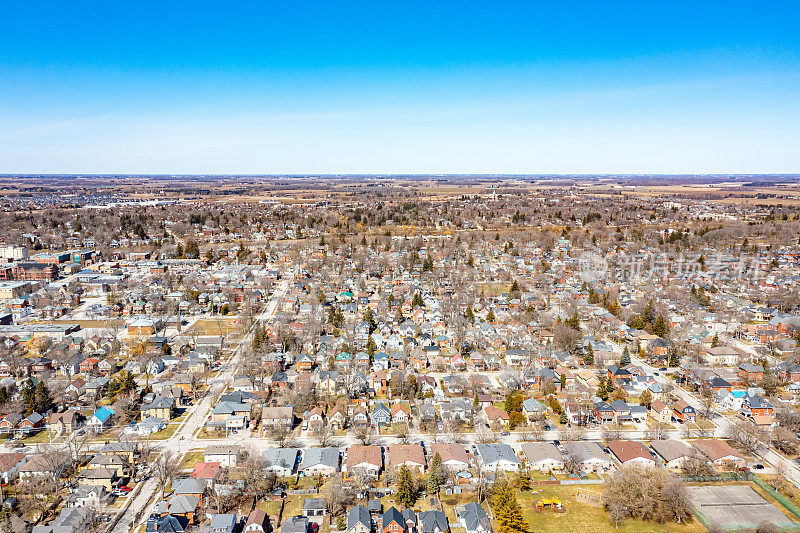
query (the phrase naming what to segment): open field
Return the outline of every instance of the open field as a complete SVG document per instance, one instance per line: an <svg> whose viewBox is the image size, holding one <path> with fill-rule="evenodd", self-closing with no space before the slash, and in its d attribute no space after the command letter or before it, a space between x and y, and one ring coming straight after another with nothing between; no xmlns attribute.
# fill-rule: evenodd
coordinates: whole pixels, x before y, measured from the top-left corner
<svg viewBox="0 0 800 533"><path fill-rule="evenodd" d="M525 517L533 532L587 532L651 533L673 532L698 533L707 530L698 521L685 524L661 524L636 520L628 520L617 529L608 518L608 514L603 508L577 502L575 498L579 493L589 491L597 493L601 486L550 486L535 487L530 491L523 491L517 495ZM563 513L544 511L540 513L535 510L535 502L543 498L559 498L566 509Z"/></svg>
<svg viewBox="0 0 800 533"><path fill-rule="evenodd" d="M242 330L241 325L235 324L233 319L229 319L224 316L219 319L198 319L186 333L188 335L218 335L241 334Z"/></svg>

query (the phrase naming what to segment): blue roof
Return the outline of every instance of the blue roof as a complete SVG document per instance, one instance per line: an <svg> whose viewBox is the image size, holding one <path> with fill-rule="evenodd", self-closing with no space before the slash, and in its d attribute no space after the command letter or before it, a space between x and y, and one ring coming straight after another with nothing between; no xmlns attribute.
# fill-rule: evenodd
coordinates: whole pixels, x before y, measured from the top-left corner
<svg viewBox="0 0 800 533"><path fill-rule="evenodd" d="M104 422L110 417L114 414L114 410L110 408L106 407L101 407L94 413L94 417L103 422Z"/></svg>

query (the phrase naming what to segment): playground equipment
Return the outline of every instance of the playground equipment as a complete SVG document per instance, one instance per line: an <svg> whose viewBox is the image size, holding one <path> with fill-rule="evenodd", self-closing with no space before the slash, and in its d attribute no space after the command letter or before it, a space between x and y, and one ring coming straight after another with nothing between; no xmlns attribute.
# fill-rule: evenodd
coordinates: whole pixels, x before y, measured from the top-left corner
<svg viewBox="0 0 800 533"><path fill-rule="evenodd" d="M536 502L536 508L537 512L541 512L546 509L547 509L559 512L563 511L562 502L558 499L549 499L545 498L540 500Z"/></svg>

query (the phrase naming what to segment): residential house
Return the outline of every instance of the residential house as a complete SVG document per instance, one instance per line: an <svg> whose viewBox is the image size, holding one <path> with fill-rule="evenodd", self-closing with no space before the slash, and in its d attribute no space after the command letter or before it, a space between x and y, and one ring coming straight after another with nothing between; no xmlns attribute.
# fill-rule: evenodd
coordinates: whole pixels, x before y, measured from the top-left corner
<svg viewBox="0 0 800 533"><path fill-rule="evenodd" d="M371 423L375 426L387 426L391 424L391 412L385 404L381 403L377 403L374 408L370 415Z"/></svg>
<svg viewBox="0 0 800 533"><path fill-rule="evenodd" d="M567 453L567 457L575 462L583 472L597 472L608 471L613 465L611 459L601 446L597 442L587 441L564 441L562 444Z"/></svg>
<svg viewBox="0 0 800 533"><path fill-rule="evenodd" d="M204 452L204 462L217 462L223 467L234 467L238 465L239 456L241 451L241 446L237 445L208 445Z"/></svg>
<svg viewBox="0 0 800 533"><path fill-rule="evenodd" d="M691 447L681 441L672 439L665 440L655 440L650 442L650 447L654 450L657 455L663 462L667 468L674 469L681 468L686 461L692 457L694 452Z"/></svg>
<svg viewBox="0 0 800 533"><path fill-rule="evenodd" d="M417 533L449 533L449 527L447 517L443 511L437 510L431 510L418 513L417 518Z"/></svg>
<svg viewBox="0 0 800 533"><path fill-rule="evenodd" d="M385 513L378 518L377 533L408 533L406 521L401 512L394 507L390 507Z"/></svg>
<svg viewBox="0 0 800 533"><path fill-rule="evenodd" d="M329 476L339 472L340 452L338 447L313 447L305 450L300 467L300 472L304 475L318 475Z"/></svg>
<svg viewBox="0 0 800 533"><path fill-rule="evenodd" d="M175 399L171 397L157 397L152 402L140 405L141 420L151 417L159 418L165 421L170 421L173 416L175 405Z"/></svg>
<svg viewBox="0 0 800 533"><path fill-rule="evenodd" d="M208 533L233 533L235 527L237 523L237 515L228 513L224 514L215 514L211 516L211 520L208 529Z"/></svg>
<svg viewBox="0 0 800 533"><path fill-rule="evenodd" d="M420 444L395 444L389 447L391 469L397 470L402 466L406 466L410 471L421 473L425 471L427 467L424 450Z"/></svg>
<svg viewBox="0 0 800 533"><path fill-rule="evenodd" d="M118 484L119 478L114 468L86 468L86 469L79 471L76 477L79 485L88 485L103 486L107 491L111 491Z"/></svg>
<svg viewBox="0 0 800 533"><path fill-rule="evenodd" d="M372 521L368 509L361 505L356 505L349 510L347 516L346 533L371 533L372 529Z"/></svg>
<svg viewBox="0 0 800 533"><path fill-rule="evenodd" d="M269 518L266 512L262 509L256 508L249 514L243 530L244 533L268 533L270 530ZM368 532L358 532L361 533L370 533Z"/></svg>
<svg viewBox="0 0 800 533"><path fill-rule="evenodd" d="M470 465L470 459L463 445L456 443L434 443L430 445L430 457L434 457L438 452L444 468L452 472L456 472L466 471Z"/></svg>
<svg viewBox="0 0 800 533"><path fill-rule="evenodd" d="M19 470L27 461L27 455L19 452L15 452L11 453L0 453L0 478L4 484L9 483L17 478Z"/></svg>
<svg viewBox="0 0 800 533"><path fill-rule="evenodd" d="M348 477L352 477L356 474L363 473L373 478L377 478L383 466L382 452L380 446L355 444L347 448L346 455L346 463L345 467Z"/></svg>
<svg viewBox="0 0 800 533"><path fill-rule="evenodd" d="M293 406L289 405L288 406L272 407L268 407L266 406L262 408L261 422L263 427L277 427L290 428L293 426L294 422Z"/></svg>
<svg viewBox="0 0 800 533"><path fill-rule="evenodd" d="M492 533L491 521L485 509L477 502L471 502L457 507L456 508L456 515L460 523L467 533Z"/></svg>
<svg viewBox="0 0 800 533"><path fill-rule="evenodd" d="M94 431L100 431L111 425L113 416L115 412L111 407L103 406L97 410L87 422L87 426L91 428Z"/></svg>
<svg viewBox="0 0 800 533"><path fill-rule="evenodd" d="M528 442L522 444L521 449L526 462L530 469L546 472L553 470L563 470L565 465L564 459L561 453L554 444L547 442Z"/></svg>
<svg viewBox="0 0 800 533"><path fill-rule="evenodd" d="M284 477L290 477L295 471L299 450L291 448L277 448L275 449L267 449L263 451L262 456L266 464L269 471L275 472L277 476Z"/></svg>
<svg viewBox="0 0 800 533"><path fill-rule="evenodd" d="M691 442L692 447L707 457L714 464L718 466L729 467L739 467L744 466L746 461L743 455L739 454L725 441L718 439L698 439Z"/></svg>
<svg viewBox="0 0 800 533"><path fill-rule="evenodd" d="M682 398L673 404L673 416L677 421L684 422L691 421L695 421L696 417L696 413L695 409L684 400Z"/></svg>
<svg viewBox="0 0 800 533"><path fill-rule="evenodd" d="M614 440L607 443L608 448L616 459L623 465L634 464L644 466L653 466L656 464L653 456L640 442L628 440Z"/></svg>
<svg viewBox="0 0 800 533"><path fill-rule="evenodd" d="M655 422L667 424L672 420L673 409L659 399L655 399L650 406L650 415Z"/></svg>
<svg viewBox="0 0 800 533"><path fill-rule="evenodd" d="M481 462L485 470L516 471L519 467L519 462L513 449L508 444L502 443L488 443L486 444L478 444L476 448Z"/></svg>
<svg viewBox="0 0 800 533"><path fill-rule="evenodd" d="M747 383L754 382L760 382L763 378L764 371L762 366L748 362L744 362L739 365L737 372L740 379Z"/></svg>
<svg viewBox="0 0 800 533"><path fill-rule="evenodd" d="M309 521L307 517L297 515L289 518L282 523L280 527L280 533L307 533Z"/></svg>

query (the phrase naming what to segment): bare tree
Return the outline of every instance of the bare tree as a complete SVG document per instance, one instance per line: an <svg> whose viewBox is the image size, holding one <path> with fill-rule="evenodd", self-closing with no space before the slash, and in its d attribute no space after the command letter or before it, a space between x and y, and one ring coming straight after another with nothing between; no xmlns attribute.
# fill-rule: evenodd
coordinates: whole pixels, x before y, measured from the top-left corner
<svg viewBox="0 0 800 533"><path fill-rule="evenodd" d="M370 432L370 428L365 425L356 427L355 432L355 436L358 441L363 445L367 445L373 443L374 435Z"/></svg>
<svg viewBox="0 0 800 533"><path fill-rule="evenodd" d="M293 434L291 428L281 424L273 426L269 426L269 436L277 446L281 448L290 447L294 444Z"/></svg>
<svg viewBox="0 0 800 533"><path fill-rule="evenodd" d="M334 438L333 432L328 424L322 424L313 429L311 433L318 445L323 447L332 445Z"/></svg>
<svg viewBox="0 0 800 533"><path fill-rule="evenodd" d="M348 507L354 503L355 499L355 494L351 489L344 487L340 484L334 483L328 483L326 486L325 495L327 502L328 510L331 516L340 516L344 514Z"/></svg>
<svg viewBox="0 0 800 533"><path fill-rule="evenodd" d="M752 454L758 451L762 445L758 430L750 424L743 421L728 426L726 433L726 437L748 454Z"/></svg>
<svg viewBox="0 0 800 533"><path fill-rule="evenodd" d="M177 455L171 450L166 449L162 451L155 459L151 465L151 469L156 480L160 488L162 498L168 484L174 480L178 472Z"/></svg>
<svg viewBox="0 0 800 533"><path fill-rule="evenodd" d="M603 494L603 503L608 510L610 519L618 525L627 518L636 518L664 523L669 522L682 523L690 517L685 485L678 477L661 468L644 468L636 466L625 466L605 479Z"/></svg>
<svg viewBox="0 0 800 533"><path fill-rule="evenodd" d="M771 438L772 444L783 453L790 454L794 454L797 450L799 444L797 436L787 429L779 426L772 431Z"/></svg>

